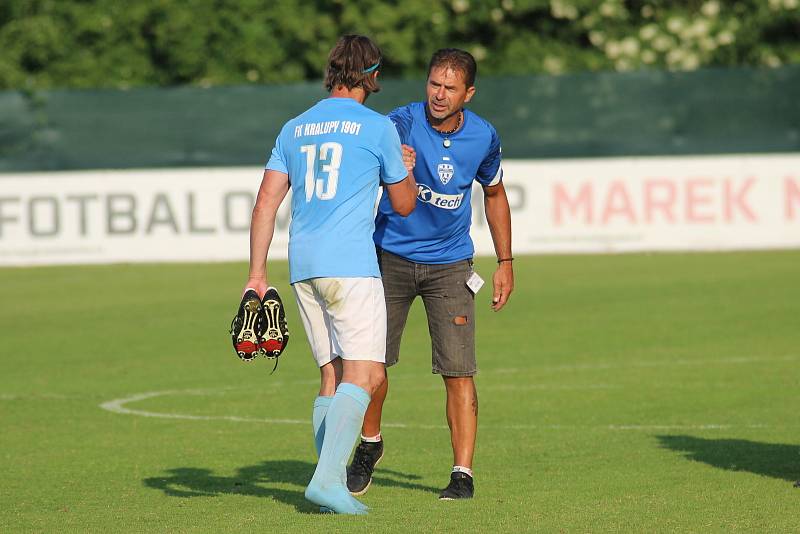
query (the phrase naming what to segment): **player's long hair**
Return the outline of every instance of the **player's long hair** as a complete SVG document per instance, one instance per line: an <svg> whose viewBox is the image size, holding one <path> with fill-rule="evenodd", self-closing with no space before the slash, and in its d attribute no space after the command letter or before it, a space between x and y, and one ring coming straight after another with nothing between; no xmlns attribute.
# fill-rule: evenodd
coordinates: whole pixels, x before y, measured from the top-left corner
<svg viewBox="0 0 800 534"><path fill-rule="evenodd" d="M445 67L462 72L464 79L467 88L474 86L477 70L477 65L475 59L470 53L460 49L452 48L444 48L436 51L433 55L429 64L428 75L435 68Z"/></svg>
<svg viewBox="0 0 800 534"><path fill-rule="evenodd" d="M380 91L380 87L373 73L380 68L381 52L378 46L366 36L350 34L342 36L331 51L328 60L325 76L324 85L329 92L336 87L343 86L351 90L356 87L362 87L368 94Z"/></svg>

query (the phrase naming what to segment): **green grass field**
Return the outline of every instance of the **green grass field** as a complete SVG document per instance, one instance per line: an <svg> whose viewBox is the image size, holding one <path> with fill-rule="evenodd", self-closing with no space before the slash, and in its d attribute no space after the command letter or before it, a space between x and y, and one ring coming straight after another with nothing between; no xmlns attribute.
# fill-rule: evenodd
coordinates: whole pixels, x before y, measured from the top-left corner
<svg viewBox="0 0 800 534"><path fill-rule="evenodd" d="M276 532L291 531L568 532L797 532L800 528L800 490L792 487L800 472L800 251L749 253L526 257L516 261L516 291L504 312L491 313L487 289L479 294L478 339L480 418L476 462L476 498L470 502L439 502L436 493L447 481L451 459L441 379L430 373L430 346L420 303L414 305L385 411L387 453L364 500L373 510L368 517L321 516L302 495L315 463L309 420L318 378L287 282L286 264L272 266L272 282L284 290L293 338L274 376L269 362L240 363L231 350L227 329L246 275L246 264L84 266L0 270L0 423L0 532ZM477 270L490 280L493 262L479 258Z"/></svg>

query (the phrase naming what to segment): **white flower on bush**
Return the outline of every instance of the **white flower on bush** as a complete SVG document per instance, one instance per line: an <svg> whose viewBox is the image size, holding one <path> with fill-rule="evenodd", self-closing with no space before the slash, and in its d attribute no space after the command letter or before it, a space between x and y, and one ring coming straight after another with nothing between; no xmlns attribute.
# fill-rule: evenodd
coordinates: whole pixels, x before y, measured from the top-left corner
<svg viewBox="0 0 800 534"><path fill-rule="evenodd" d="M652 45L654 49L660 52L665 52L673 46L674 40L670 36L661 34L653 40Z"/></svg>
<svg viewBox="0 0 800 534"><path fill-rule="evenodd" d="M706 16L712 18L718 15L720 11L720 6L719 2L715 0L711 0L703 4L701 8L701 13Z"/></svg>
<svg viewBox="0 0 800 534"><path fill-rule="evenodd" d="M453 0L451 5L454 12L457 13L463 13L467 11L470 7L469 0Z"/></svg>
<svg viewBox="0 0 800 534"><path fill-rule="evenodd" d="M697 38L702 37L708 34L710 28L708 23L705 19L699 18L689 27L689 36Z"/></svg>
<svg viewBox="0 0 800 534"><path fill-rule="evenodd" d="M684 20L678 17L671 17L667 22L667 27L670 32L674 34L678 34L685 26Z"/></svg>
<svg viewBox="0 0 800 534"><path fill-rule="evenodd" d="M712 38L707 36L699 40L699 45L700 49L706 52L715 50L718 46L716 41Z"/></svg>
<svg viewBox="0 0 800 534"><path fill-rule="evenodd" d="M640 29L639 34L642 40L650 40L654 38L658 33L658 27L654 24L647 24Z"/></svg>
<svg viewBox="0 0 800 534"><path fill-rule="evenodd" d="M633 56L637 55L640 49L640 45L638 40L633 37L627 37L620 42L621 53L628 56Z"/></svg>
<svg viewBox="0 0 800 534"><path fill-rule="evenodd" d="M728 45L734 42L735 38L734 33L728 30L724 30L717 35L716 39L718 44L723 46Z"/></svg>
<svg viewBox="0 0 800 534"><path fill-rule="evenodd" d="M564 0L550 0L550 7L552 15L556 18L560 18L572 20L576 19L579 15L577 7L571 3Z"/></svg>
<svg viewBox="0 0 800 534"><path fill-rule="evenodd" d="M782 9L790 9L788 10L796 9L800 2L797 0L769 0L769 8L773 11L779 11Z"/></svg>
<svg viewBox="0 0 800 534"><path fill-rule="evenodd" d="M588 35L590 42L595 46L600 47L605 41L605 33L595 30L591 30Z"/></svg>
<svg viewBox="0 0 800 534"><path fill-rule="evenodd" d="M582 17L580 22L584 28L593 28L600 23L600 16L596 13L589 13Z"/></svg>
<svg viewBox="0 0 800 534"><path fill-rule="evenodd" d="M697 69L700 65L700 59L698 55L694 53L688 53L681 59L680 66L685 70L693 70Z"/></svg>
<svg viewBox="0 0 800 534"><path fill-rule="evenodd" d="M553 74L558 74L563 73L564 69L564 64L562 59L558 57L554 56L547 56L543 62L543 66L546 72Z"/></svg>
<svg viewBox="0 0 800 534"><path fill-rule="evenodd" d="M484 46L480 45L474 45L470 51L476 61L481 61L486 58L488 54L487 50Z"/></svg>
<svg viewBox="0 0 800 534"><path fill-rule="evenodd" d="M608 17L614 17L617 13L619 11L617 3L611 0L608 0L602 3L600 7L600 12L603 16Z"/></svg>
<svg viewBox="0 0 800 534"><path fill-rule="evenodd" d="M683 49L679 48L674 48L668 52L666 56L666 61L669 66L676 66L683 61L685 55Z"/></svg>
<svg viewBox="0 0 800 534"><path fill-rule="evenodd" d="M605 50L606 54L609 58L614 59L618 58L622 53L622 48L620 43L616 41L608 41L605 46Z"/></svg>

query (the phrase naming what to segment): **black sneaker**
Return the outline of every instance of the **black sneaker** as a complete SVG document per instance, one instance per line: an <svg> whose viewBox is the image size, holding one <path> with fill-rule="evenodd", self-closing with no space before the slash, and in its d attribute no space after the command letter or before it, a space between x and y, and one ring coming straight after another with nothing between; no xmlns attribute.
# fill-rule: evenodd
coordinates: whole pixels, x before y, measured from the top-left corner
<svg viewBox="0 0 800 534"><path fill-rule="evenodd" d="M357 496L363 495L368 489L371 483L373 472L376 466L382 459L384 451L383 441L375 442L367 442L362 440L356 449L351 465L347 469L347 485L348 489L352 495Z"/></svg>
<svg viewBox="0 0 800 534"><path fill-rule="evenodd" d="M439 500L444 500L467 499L472 498L474 494L473 478L467 474L462 472L452 472L450 483L446 488L442 490L439 496Z"/></svg>

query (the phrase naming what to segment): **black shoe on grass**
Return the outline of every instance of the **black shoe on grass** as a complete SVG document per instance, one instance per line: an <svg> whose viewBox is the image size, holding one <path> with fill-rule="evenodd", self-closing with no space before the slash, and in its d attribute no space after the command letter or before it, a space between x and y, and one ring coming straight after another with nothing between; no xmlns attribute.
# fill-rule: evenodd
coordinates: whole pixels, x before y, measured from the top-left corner
<svg viewBox="0 0 800 534"><path fill-rule="evenodd" d="M382 459L384 451L383 441L375 442L367 442L362 440L356 449L352 463L347 469L347 485L348 489L352 495L357 496L363 495L368 489L371 483L373 472L376 466Z"/></svg>
<svg viewBox="0 0 800 534"><path fill-rule="evenodd" d="M439 500L444 500L467 499L472 498L474 494L473 478L467 474L462 472L452 472L450 483L446 488L442 490L439 496Z"/></svg>

